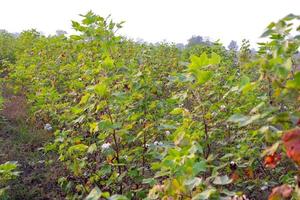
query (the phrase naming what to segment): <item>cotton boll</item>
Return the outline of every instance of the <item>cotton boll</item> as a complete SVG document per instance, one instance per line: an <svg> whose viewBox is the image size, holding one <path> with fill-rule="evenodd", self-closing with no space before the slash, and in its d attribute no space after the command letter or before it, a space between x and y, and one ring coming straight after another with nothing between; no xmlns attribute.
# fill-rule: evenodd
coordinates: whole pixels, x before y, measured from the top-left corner
<svg viewBox="0 0 300 200"><path fill-rule="evenodd" d="M221 105L220 107L220 111L225 111L226 107L225 105Z"/></svg>
<svg viewBox="0 0 300 200"><path fill-rule="evenodd" d="M155 141L153 144L156 146L162 146L163 144L163 142L159 141Z"/></svg>
<svg viewBox="0 0 300 200"><path fill-rule="evenodd" d="M214 117L217 116L217 112L212 112L212 116Z"/></svg>
<svg viewBox="0 0 300 200"><path fill-rule="evenodd" d="M44 130L48 131L52 131L53 130L52 126L48 123L46 125L45 123Z"/></svg>
<svg viewBox="0 0 300 200"><path fill-rule="evenodd" d="M103 149L101 150L105 150L109 148L110 148L111 144L109 143L105 143L103 144L102 144L101 148Z"/></svg>
<svg viewBox="0 0 300 200"><path fill-rule="evenodd" d="M168 131L165 131L166 136L169 136L170 135L170 131L166 130Z"/></svg>

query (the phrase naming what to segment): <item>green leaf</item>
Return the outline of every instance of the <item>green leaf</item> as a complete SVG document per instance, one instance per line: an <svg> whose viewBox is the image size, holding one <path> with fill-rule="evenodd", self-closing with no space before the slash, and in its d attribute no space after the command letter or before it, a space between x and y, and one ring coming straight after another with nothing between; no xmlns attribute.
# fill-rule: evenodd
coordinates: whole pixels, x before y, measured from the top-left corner
<svg viewBox="0 0 300 200"><path fill-rule="evenodd" d="M287 88L292 89L300 89L300 72L297 72L294 77L294 80L291 80L287 81L286 86Z"/></svg>
<svg viewBox="0 0 300 200"><path fill-rule="evenodd" d="M239 114L235 114L231 116L228 120L229 122L238 123L240 127L246 126L252 123L260 118L261 116L262 115L258 114L251 116L246 116Z"/></svg>
<svg viewBox="0 0 300 200"><path fill-rule="evenodd" d="M197 55L192 55L190 59L191 61L191 62L188 67L189 67L189 70L192 71L197 70L202 68L200 67L207 66L209 64L209 60L206 53L204 53L206 52L202 53L200 57L196 56Z"/></svg>
<svg viewBox="0 0 300 200"><path fill-rule="evenodd" d="M252 82L248 83L241 87L240 90L244 95L251 91L253 91L256 86L256 83L255 82Z"/></svg>
<svg viewBox="0 0 300 200"><path fill-rule="evenodd" d="M96 143L92 143L94 144L90 145L87 152L90 153L92 153L96 151L97 150L97 146Z"/></svg>
<svg viewBox="0 0 300 200"><path fill-rule="evenodd" d="M203 183L203 180L201 178L197 177L192 177L194 178L189 179L184 182L185 185L188 186L191 191L196 187Z"/></svg>
<svg viewBox="0 0 300 200"><path fill-rule="evenodd" d="M121 195L114 195L110 197L109 200L127 200L129 199L125 196Z"/></svg>
<svg viewBox="0 0 300 200"><path fill-rule="evenodd" d="M209 80L210 80L213 74L211 71L198 70L195 74L197 81L198 84L200 85L205 83Z"/></svg>
<svg viewBox="0 0 300 200"><path fill-rule="evenodd" d="M244 75L241 77L240 86L241 87L242 87L249 83L250 83L250 78L248 76Z"/></svg>
<svg viewBox="0 0 300 200"><path fill-rule="evenodd" d="M183 113L184 109L182 108L176 108L174 109L169 113L173 115L178 115Z"/></svg>
<svg viewBox="0 0 300 200"><path fill-rule="evenodd" d="M274 33L275 32L271 29L269 29L265 31L260 37L266 37Z"/></svg>
<svg viewBox="0 0 300 200"><path fill-rule="evenodd" d="M80 24L81 23L75 22L77 21L72 21L72 27L77 31L78 31L82 30L82 28Z"/></svg>
<svg viewBox="0 0 300 200"><path fill-rule="evenodd" d="M217 192L218 191L214 188L209 188L211 189L208 189L196 195L191 199L194 200L205 200L210 199L211 196Z"/></svg>
<svg viewBox="0 0 300 200"><path fill-rule="evenodd" d="M237 123L245 121L249 119L249 117L241 114L235 114L231 116L228 120L230 122Z"/></svg>
<svg viewBox="0 0 300 200"><path fill-rule="evenodd" d="M156 179L152 178L146 178L148 179L143 179L142 183L145 184L150 184L148 185L153 186L155 183L156 185L157 180L156 182Z"/></svg>
<svg viewBox="0 0 300 200"><path fill-rule="evenodd" d="M106 84L104 83L100 83L96 85L95 84L94 90L96 94L102 97L107 97L108 93L108 88Z"/></svg>
<svg viewBox="0 0 300 200"><path fill-rule="evenodd" d="M79 103L81 105L82 104L86 104L90 97L90 94L89 93L85 94L85 95L81 97L81 99Z"/></svg>
<svg viewBox="0 0 300 200"><path fill-rule="evenodd" d="M288 21L295 19L298 19L299 17L299 16L292 14L291 14L287 15L287 16L283 18L283 20Z"/></svg>
<svg viewBox="0 0 300 200"><path fill-rule="evenodd" d="M72 35L69 37L73 40L81 40L83 38L80 36L76 35Z"/></svg>
<svg viewBox="0 0 300 200"><path fill-rule="evenodd" d="M88 148L88 146L83 144L76 144L78 145L74 145L70 147L69 147L68 151L71 153L76 152L83 152L87 150Z"/></svg>
<svg viewBox="0 0 300 200"><path fill-rule="evenodd" d="M99 129L104 130L112 129L113 128L113 124L112 123L110 120L103 120L99 122L98 125Z"/></svg>
<svg viewBox="0 0 300 200"><path fill-rule="evenodd" d="M275 66L275 71L278 76L282 78L286 78L288 76L289 72L289 70L284 66L277 66L276 68Z"/></svg>
<svg viewBox="0 0 300 200"><path fill-rule="evenodd" d="M273 29L271 28L275 27L276 24L273 22L271 22L267 27L269 29Z"/></svg>
<svg viewBox="0 0 300 200"><path fill-rule="evenodd" d="M111 57L108 56L104 59L103 64L104 66L110 68L114 66L114 62Z"/></svg>
<svg viewBox="0 0 300 200"><path fill-rule="evenodd" d="M292 60L293 59L289 58L285 61L284 66L288 71L291 70L292 65L293 63L292 64Z"/></svg>
<svg viewBox="0 0 300 200"><path fill-rule="evenodd" d="M213 183L216 185L226 185L231 183L232 181L232 179L231 179L226 175L222 176L218 176L214 179Z"/></svg>
<svg viewBox="0 0 300 200"><path fill-rule="evenodd" d="M93 188L93 189L85 199L86 200L99 200L102 194L101 190L96 186L96 187Z"/></svg>
<svg viewBox="0 0 300 200"><path fill-rule="evenodd" d="M201 161L196 163L193 165L193 173L195 177L199 172L205 172L206 170L206 163L205 161Z"/></svg>
<svg viewBox="0 0 300 200"><path fill-rule="evenodd" d="M213 65L218 65L220 63L221 59L221 57L217 54L213 52L212 51L212 55L210 60L209 63Z"/></svg>
<svg viewBox="0 0 300 200"><path fill-rule="evenodd" d="M89 125L91 134L92 133L96 133L99 129L98 123L96 122L91 123Z"/></svg>
<svg viewBox="0 0 300 200"><path fill-rule="evenodd" d="M15 162L9 161L11 162L7 162L5 163L0 165L0 172L3 171L11 171L16 169L17 167L17 162Z"/></svg>

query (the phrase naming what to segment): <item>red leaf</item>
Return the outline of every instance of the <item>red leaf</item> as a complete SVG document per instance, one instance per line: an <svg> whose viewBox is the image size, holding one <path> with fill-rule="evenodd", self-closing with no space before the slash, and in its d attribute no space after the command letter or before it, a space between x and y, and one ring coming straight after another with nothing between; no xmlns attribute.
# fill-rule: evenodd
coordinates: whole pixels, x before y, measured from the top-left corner
<svg viewBox="0 0 300 200"><path fill-rule="evenodd" d="M296 124L296 125L300 126L300 120L299 118Z"/></svg>
<svg viewBox="0 0 300 200"><path fill-rule="evenodd" d="M231 174L230 178L234 181L232 182L235 182L240 179L240 177L237 171L235 171Z"/></svg>
<svg viewBox="0 0 300 200"><path fill-rule="evenodd" d="M279 186L272 189L272 193L269 196L268 200L279 200L290 197L293 191L293 189L288 185L284 184L284 185Z"/></svg>
<svg viewBox="0 0 300 200"><path fill-rule="evenodd" d="M297 129L293 129L286 132L285 133L282 138L284 145L285 146L288 157L290 158L299 165L300 165L300 128L295 128Z"/></svg>
<svg viewBox="0 0 300 200"><path fill-rule="evenodd" d="M274 168L277 166L281 159L281 155L275 152L276 153L274 153L271 155L267 155L264 160L264 163L265 167L273 169Z"/></svg>

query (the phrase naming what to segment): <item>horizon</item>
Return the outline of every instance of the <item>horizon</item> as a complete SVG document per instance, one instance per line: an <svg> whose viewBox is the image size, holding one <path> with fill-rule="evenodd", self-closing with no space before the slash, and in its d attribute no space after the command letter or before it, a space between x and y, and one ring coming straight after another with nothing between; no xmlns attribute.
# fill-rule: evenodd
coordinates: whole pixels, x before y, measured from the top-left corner
<svg viewBox="0 0 300 200"><path fill-rule="evenodd" d="M46 35L54 35L57 30L63 30L70 34L76 33L71 26L71 20L77 21L81 20L80 14L85 14L90 10L99 15L105 17L110 15L115 22L125 21L124 26L117 32L121 35L136 41L144 41L149 43L166 42L178 44L179 43L186 44L188 40L193 36L202 36L204 39L209 38L210 42L219 40L226 48L232 39L240 46L243 39L249 40L252 47L257 47L257 43L263 40L259 38L269 23L277 20L291 13L298 14L296 8L300 6L300 2L295 0L287 0L283 5L273 3L268 6L268 2L260 2L256 0L250 2L241 2L236 0L232 0L225 2L214 0L207 2L201 2L193 0L186 2L167 0L163 2L156 0L149 2L142 2L135 0L125 2L116 0L108 1L104 1L88 0L84 2L80 0L62 2L58 0L49 1L45 1L30 0L25 2L16 0L2 2L0 9L0 28L12 33L19 33L25 30L35 29L40 32ZM17 16L11 10L16 10Z"/></svg>

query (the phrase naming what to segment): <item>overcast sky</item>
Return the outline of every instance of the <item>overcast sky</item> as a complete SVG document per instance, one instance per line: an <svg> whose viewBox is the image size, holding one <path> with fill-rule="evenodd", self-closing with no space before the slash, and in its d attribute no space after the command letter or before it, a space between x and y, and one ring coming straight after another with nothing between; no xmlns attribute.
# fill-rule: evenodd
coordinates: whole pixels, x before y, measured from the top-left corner
<svg viewBox="0 0 300 200"><path fill-rule="evenodd" d="M205 0L127 0L0 0L0 29L5 29L11 32L19 32L27 29L34 28L46 34L54 34L57 29L61 29L71 33L71 20L80 20L79 14L85 14L89 9L102 16L106 16L110 13L115 21L126 21L123 28L120 33L134 39L140 38L150 42L155 42L165 40L178 43L186 43L187 39L194 35L208 36L213 40L219 39L226 45L232 40L240 41L244 38L249 39L252 44L256 42L266 26L272 21L276 21L280 18L290 13L300 14L300 0Z"/></svg>

